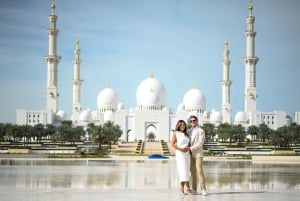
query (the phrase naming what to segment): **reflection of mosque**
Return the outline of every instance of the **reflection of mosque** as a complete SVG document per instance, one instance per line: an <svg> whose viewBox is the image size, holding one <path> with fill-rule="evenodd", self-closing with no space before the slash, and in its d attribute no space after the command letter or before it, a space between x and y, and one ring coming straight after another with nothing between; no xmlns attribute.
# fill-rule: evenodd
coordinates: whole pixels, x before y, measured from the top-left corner
<svg viewBox="0 0 300 201"><path fill-rule="evenodd" d="M162 82L158 80L151 74L149 78L144 79L137 88L136 94L137 106L126 111L122 102L120 101L116 91L109 87L102 90L97 97L97 109L93 111L89 109L82 109L81 102L81 85L83 82L80 78L80 56L79 41L76 41L74 53L74 76L72 81L73 87L72 120L75 125L87 126L89 123L102 124L108 121L112 121L119 125L123 131L121 141L149 140L162 140L169 141L170 133L178 119L182 119L186 120L189 115L194 114L198 116L201 123L211 123L217 125L221 123L229 123L240 124L246 127L253 125L267 124L270 128L275 129L286 124L286 112L282 111L268 112L261 112L256 109L256 64L258 60L254 53L255 39L256 33L254 29L254 24L255 18L252 14L253 8L251 0L248 9L249 14L247 18L247 29L245 33L246 39L246 55L243 59L245 66L245 93L244 98L245 110L236 113L232 123L231 118L230 91L231 82L229 69L230 65L228 43L226 40L223 55L223 78L221 82L222 92L222 106L221 111L214 109L209 113L206 109L206 100L204 95L198 88L193 88L187 91L183 96L182 102L178 106L176 112L174 112L166 106L167 92ZM37 111L22 109L17 110L17 124L21 125L24 124L34 125L39 123L46 124L58 124L63 120L67 120L66 113L62 110L58 110L58 93L57 84L58 64L61 58L57 53L57 42L58 30L56 26L57 17L55 13L55 5L53 1L51 8L51 13L49 16L50 26L48 30L49 40L49 53L45 58L47 65L47 84L46 109Z"/></svg>
<svg viewBox="0 0 300 201"><path fill-rule="evenodd" d="M178 189L178 179L175 160L161 161L155 161L151 160L141 161L130 160L126 161L122 160L100 161L94 160L63 160L57 161L53 160L37 160L29 161L19 160L13 162L15 166L1 174L9 174L9 177L3 177L14 181L17 188L36 189L54 188L55 189L106 189L110 190L119 189L158 189L162 190L167 189ZM210 191L219 190L232 192L236 191L241 192L247 190L279 190L290 189L299 190L300 180L298 179L299 169L299 165L281 164L254 164L250 161L205 161L204 168L207 186Z"/></svg>

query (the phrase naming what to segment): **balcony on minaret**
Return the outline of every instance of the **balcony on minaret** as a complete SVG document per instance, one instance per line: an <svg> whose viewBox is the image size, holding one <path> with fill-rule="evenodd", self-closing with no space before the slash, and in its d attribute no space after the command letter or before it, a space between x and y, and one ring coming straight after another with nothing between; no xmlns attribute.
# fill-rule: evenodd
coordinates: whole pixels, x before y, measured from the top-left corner
<svg viewBox="0 0 300 201"><path fill-rule="evenodd" d="M231 110L229 108L225 108L225 111L228 112Z"/></svg>
<svg viewBox="0 0 300 201"><path fill-rule="evenodd" d="M258 97L251 92L249 95L251 99L256 99Z"/></svg>
<svg viewBox="0 0 300 201"><path fill-rule="evenodd" d="M55 95L55 93L51 91L50 94L49 92L50 97L59 97L59 93L56 93Z"/></svg>

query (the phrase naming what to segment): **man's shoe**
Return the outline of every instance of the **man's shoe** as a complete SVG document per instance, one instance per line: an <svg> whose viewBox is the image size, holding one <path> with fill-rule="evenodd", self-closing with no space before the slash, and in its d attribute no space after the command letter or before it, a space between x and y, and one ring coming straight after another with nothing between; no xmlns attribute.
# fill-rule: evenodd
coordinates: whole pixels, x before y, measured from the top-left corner
<svg viewBox="0 0 300 201"><path fill-rule="evenodd" d="M202 190L202 196L206 196L207 194L206 190Z"/></svg>
<svg viewBox="0 0 300 201"><path fill-rule="evenodd" d="M190 189L193 195L197 195L197 190L191 189Z"/></svg>

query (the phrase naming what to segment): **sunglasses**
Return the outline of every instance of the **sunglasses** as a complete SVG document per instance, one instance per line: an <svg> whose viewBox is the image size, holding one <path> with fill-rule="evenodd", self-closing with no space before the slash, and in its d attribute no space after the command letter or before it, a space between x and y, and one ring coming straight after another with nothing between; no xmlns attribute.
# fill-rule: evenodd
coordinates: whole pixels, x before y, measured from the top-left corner
<svg viewBox="0 0 300 201"><path fill-rule="evenodd" d="M196 122L198 120L193 119L191 120L189 121L191 122Z"/></svg>

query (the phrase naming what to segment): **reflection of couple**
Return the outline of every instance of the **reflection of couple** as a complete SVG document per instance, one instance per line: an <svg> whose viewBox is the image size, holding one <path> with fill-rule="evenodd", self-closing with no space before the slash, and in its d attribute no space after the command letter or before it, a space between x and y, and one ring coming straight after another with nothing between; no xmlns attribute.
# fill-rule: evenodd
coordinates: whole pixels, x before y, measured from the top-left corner
<svg viewBox="0 0 300 201"><path fill-rule="evenodd" d="M187 194L197 194L197 180L199 179L200 188L203 196L207 195L204 176L203 171L203 147L205 138L205 134L204 130L199 127L198 122L198 118L195 116L190 116L189 120L191 124L191 129L187 132L187 127L185 121L181 120L177 122L176 126L171 142L172 147L176 149L175 154L179 180L180 184L180 193L185 194L184 190L186 187ZM189 185L189 180L191 174L192 192Z"/></svg>

